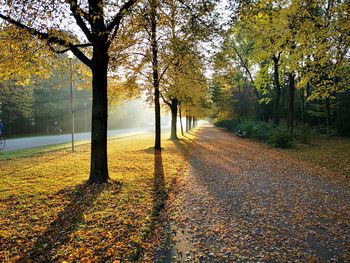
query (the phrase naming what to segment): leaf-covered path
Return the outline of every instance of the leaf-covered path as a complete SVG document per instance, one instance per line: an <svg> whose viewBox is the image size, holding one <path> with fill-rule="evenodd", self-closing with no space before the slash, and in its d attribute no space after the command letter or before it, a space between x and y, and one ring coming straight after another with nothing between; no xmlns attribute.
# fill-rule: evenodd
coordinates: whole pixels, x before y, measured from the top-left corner
<svg viewBox="0 0 350 263"><path fill-rule="evenodd" d="M291 158L283 152L252 141L241 139L215 128L205 127L197 132L189 158L190 162L189 175L184 179L176 196L170 202L170 226L173 242L167 252L158 257L159 261L198 262L268 261L272 262L299 261L350 261L350 203L349 180L322 167L317 167Z"/></svg>

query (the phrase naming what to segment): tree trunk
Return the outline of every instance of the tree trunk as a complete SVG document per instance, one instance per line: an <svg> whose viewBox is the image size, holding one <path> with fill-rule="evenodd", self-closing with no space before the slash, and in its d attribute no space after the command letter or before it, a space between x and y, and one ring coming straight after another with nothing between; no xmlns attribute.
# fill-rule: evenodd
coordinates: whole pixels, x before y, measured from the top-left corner
<svg viewBox="0 0 350 263"><path fill-rule="evenodd" d="M281 91L281 95L280 112L280 118L283 118L285 121L287 118L287 113L286 115L287 107L287 97L286 99L287 94L287 90L286 88L282 88Z"/></svg>
<svg viewBox="0 0 350 263"><path fill-rule="evenodd" d="M161 120L160 107L159 90L159 86L155 87L154 97L155 101L155 144L154 148L157 150L161 150Z"/></svg>
<svg viewBox="0 0 350 263"><path fill-rule="evenodd" d="M180 121L181 133L183 137L184 135L183 126L182 119L181 106L179 102L179 115Z"/></svg>
<svg viewBox="0 0 350 263"><path fill-rule="evenodd" d="M309 104L307 100L308 100L308 99L311 95L311 86L309 82L307 82L306 89L304 95L304 122L308 123L309 121L309 117L310 119L308 112L308 106Z"/></svg>
<svg viewBox="0 0 350 263"><path fill-rule="evenodd" d="M287 124L290 131L293 135L294 121L294 102L295 84L295 77L293 73L289 73L289 81L288 86L289 90L288 95L288 120Z"/></svg>
<svg viewBox="0 0 350 263"><path fill-rule="evenodd" d="M186 113L186 132L190 131L189 130L189 117Z"/></svg>
<svg viewBox="0 0 350 263"><path fill-rule="evenodd" d="M109 57L108 56L108 48L103 46L101 47L94 47L93 51L92 68L92 84L93 88L92 115L91 144L91 162L89 183L103 183L108 181L109 177L108 173L107 152L107 126L108 112L107 89L107 74Z"/></svg>
<svg viewBox="0 0 350 263"><path fill-rule="evenodd" d="M278 66L279 60L279 56L277 57L274 56L273 58L274 64L274 85L275 93L274 104L273 117L273 121L275 125L279 125L280 119L280 103L281 91L279 79L279 64Z"/></svg>
<svg viewBox="0 0 350 263"><path fill-rule="evenodd" d="M331 134L330 133L331 116L330 102L329 98L326 98L326 121L327 135Z"/></svg>
<svg viewBox="0 0 350 263"><path fill-rule="evenodd" d="M159 83L158 60L158 53L157 30L157 0L151 0L151 35L152 57L152 62L153 80L154 92L155 114L155 144L154 148L157 150L161 150L161 127L160 104L160 100Z"/></svg>
<svg viewBox="0 0 350 263"><path fill-rule="evenodd" d="M177 118L178 104L178 100L176 99L172 99L171 102L171 117L172 115L171 124L171 139L178 139L177 134Z"/></svg>
<svg viewBox="0 0 350 263"><path fill-rule="evenodd" d="M192 115L190 115L189 118L189 130L193 129L192 128Z"/></svg>
<svg viewBox="0 0 350 263"><path fill-rule="evenodd" d="M305 120L304 120L305 118L304 117L305 113L304 115L305 111L305 102L304 89L303 87L300 91L301 103L301 122L304 126Z"/></svg>

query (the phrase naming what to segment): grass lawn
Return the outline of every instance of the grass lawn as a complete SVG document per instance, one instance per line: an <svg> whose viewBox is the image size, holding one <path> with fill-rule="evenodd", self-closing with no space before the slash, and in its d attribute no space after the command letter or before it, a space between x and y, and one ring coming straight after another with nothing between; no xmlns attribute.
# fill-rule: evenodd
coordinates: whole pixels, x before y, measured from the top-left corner
<svg viewBox="0 0 350 263"><path fill-rule="evenodd" d="M10 151L0 151L0 161L1 161L18 158L27 157L31 157L35 155L40 155L44 154L58 150L63 150L67 149L67 150L71 149L71 145L70 143L66 143L64 144L50 145L46 146L42 146L31 148L14 150ZM86 143L85 144L88 142L79 142L75 144L77 145L76 146Z"/></svg>
<svg viewBox="0 0 350 263"><path fill-rule="evenodd" d="M167 193L176 179L186 173L187 169L184 152L170 140L163 140L163 153L153 151L153 135L141 135L137 137L123 138L109 142L109 170L111 183L100 186L90 186L86 184L89 173L90 147L87 143L79 146L73 155L68 149L49 151L30 157L5 160L0 162L0 262L21 260L82 262L131 261L139 257L142 252L150 252L155 245L151 238L157 214L164 202ZM145 256L142 261L151 261Z"/></svg>
<svg viewBox="0 0 350 263"><path fill-rule="evenodd" d="M350 180L350 138L343 138L337 137L339 138L318 139L314 140L310 145L300 145L293 149L288 149L284 150L294 158L311 163L317 165L325 167L335 172L348 177Z"/></svg>

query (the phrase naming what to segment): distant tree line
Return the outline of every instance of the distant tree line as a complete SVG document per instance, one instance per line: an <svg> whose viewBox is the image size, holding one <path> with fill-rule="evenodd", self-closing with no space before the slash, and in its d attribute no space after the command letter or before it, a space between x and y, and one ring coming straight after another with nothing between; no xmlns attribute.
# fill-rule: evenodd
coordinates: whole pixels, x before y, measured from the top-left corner
<svg viewBox="0 0 350 263"><path fill-rule="evenodd" d="M6 82L0 83L0 98L1 106L0 118L6 126L7 136L30 134L51 134L54 123L57 122L62 131L68 133L71 129L71 120L70 91L68 81L61 82L58 86L53 77L36 83L33 85L28 85L24 86L13 83ZM75 117L75 128L77 132L87 131L90 129L91 115L91 91L89 90L74 88L73 93Z"/></svg>

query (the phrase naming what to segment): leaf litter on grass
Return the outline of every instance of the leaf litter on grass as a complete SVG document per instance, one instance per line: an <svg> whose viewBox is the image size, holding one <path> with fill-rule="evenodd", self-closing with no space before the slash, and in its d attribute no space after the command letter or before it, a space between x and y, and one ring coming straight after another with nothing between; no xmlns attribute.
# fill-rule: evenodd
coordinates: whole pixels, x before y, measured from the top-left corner
<svg viewBox="0 0 350 263"><path fill-rule="evenodd" d="M156 191L167 194L177 176L181 176L185 160L183 155L171 141L164 140L161 158L156 162L156 153L148 148L153 142L153 137L144 135L137 138L127 138L109 143L108 157L111 182L104 185L89 185L85 183L89 173L89 145L78 146L76 153L69 154L64 150L38 156L1 161L0 192L0 245L0 261L9 262L23 261L46 262L58 261L75 262L130 262L138 259L148 263L147 254L154 249L155 243L147 240L157 222L155 207L161 210L163 200L157 200ZM155 189L156 173L157 168L161 165L162 189Z"/></svg>

